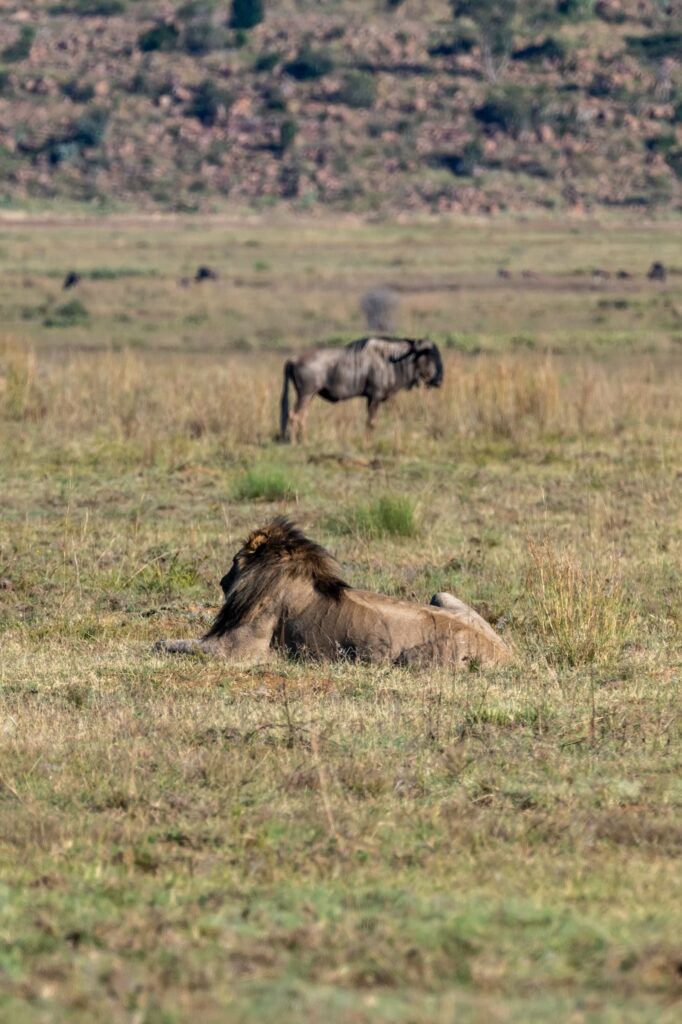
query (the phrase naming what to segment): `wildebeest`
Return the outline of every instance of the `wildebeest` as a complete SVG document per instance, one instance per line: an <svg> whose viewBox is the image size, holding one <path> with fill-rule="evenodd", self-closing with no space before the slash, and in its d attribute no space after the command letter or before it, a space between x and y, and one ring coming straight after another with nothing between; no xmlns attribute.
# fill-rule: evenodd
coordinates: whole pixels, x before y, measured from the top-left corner
<svg viewBox="0 0 682 1024"><path fill-rule="evenodd" d="M72 270L67 273L64 280L62 288L66 290L77 285L81 280L81 275L77 272Z"/></svg>
<svg viewBox="0 0 682 1024"><path fill-rule="evenodd" d="M310 403L315 394L332 403L356 397L364 397L367 402L367 427L372 429L380 405L398 391L423 384L429 387L440 387L443 380L443 365L438 347L428 339L409 339L380 336L369 336L353 342L342 349L317 347L285 362L281 401L280 434L282 440L294 439L295 432L301 440ZM289 408L289 383L295 386L297 400L293 412Z"/></svg>
<svg viewBox="0 0 682 1024"><path fill-rule="evenodd" d="M202 265L197 268L194 280L198 283L208 280L214 281L218 281L218 275L216 271L210 267Z"/></svg>
<svg viewBox="0 0 682 1024"><path fill-rule="evenodd" d="M345 582L333 557L285 518L280 518L252 533L235 556L230 570L221 581L225 601L210 630L202 639L161 641L155 648L164 653L202 653L247 664L269 661L276 652L327 660L342 659L372 663L388 662L397 665L443 665L453 669L506 663L513 657L509 646L476 611L448 592L435 595L430 605L417 604L370 591L357 590Z"/></svg>
<svg viewBox="0 0 682 1024"><path fill-rule="evenodd" d="M665 265L658 261L652 263L647 275L648 280L665 282L667 277L667 271Z"/></svg>

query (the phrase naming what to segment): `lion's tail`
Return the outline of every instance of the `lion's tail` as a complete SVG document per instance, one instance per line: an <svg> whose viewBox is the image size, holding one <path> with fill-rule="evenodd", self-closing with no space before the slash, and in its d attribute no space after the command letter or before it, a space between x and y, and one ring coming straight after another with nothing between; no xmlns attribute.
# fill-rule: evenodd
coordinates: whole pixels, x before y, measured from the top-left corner
<svg viewBox="0 0 682 1024"><path fill-rule="evenodd" d="M280 405L280 440L284 441L287 440L287 433L289 421L289 384L294 382L294 364L290 359L285 362L283 373L283 386Z"/></svg>

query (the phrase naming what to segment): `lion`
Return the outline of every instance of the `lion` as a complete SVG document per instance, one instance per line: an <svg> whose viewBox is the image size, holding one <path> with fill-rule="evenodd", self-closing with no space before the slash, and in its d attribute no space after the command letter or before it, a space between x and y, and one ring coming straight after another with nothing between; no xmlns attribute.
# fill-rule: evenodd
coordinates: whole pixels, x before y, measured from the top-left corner
<svg viewBox="0 0 682 1024"><path fill-rule="evenodd" d="M440 665L452 667L499 665L511 660L510 648L478 613L449 593L436 594L429 605L419 605L374 592L356 589L340 578L338 565L326 549L309 539L287 517L280 517L252 533L235 556L230 570L220 582L226 600L207 634L202 639L159 641L155 650L168 653L204 653L246 664L264 663L277 653L326 660L344 660L400 665Z"/></svg>

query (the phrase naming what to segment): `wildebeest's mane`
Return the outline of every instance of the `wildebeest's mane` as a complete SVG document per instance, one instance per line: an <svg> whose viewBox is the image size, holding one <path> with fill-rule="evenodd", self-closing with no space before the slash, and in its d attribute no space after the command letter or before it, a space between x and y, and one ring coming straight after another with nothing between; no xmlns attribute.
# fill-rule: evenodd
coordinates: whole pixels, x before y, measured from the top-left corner
<svg viewBox="0 0 682 1024"><path fill-rule="evenodd" d="M251 534L237 556L240 563L240 572L212 626L205 638L217 636L239 625L253 608L259 604L281 581L283 577L292 582L298 579L309 579L319 594L336 601L349 585L339 577L336 561L325 549L305 536L301 530L285 517L279 517L267 526Z"/></svg>
<svg viewBox="0 0 682 1024"><path fill-rule="evenodd" d="M347 350L355 352L360 352L364 350L369 342L374 341L380 341L396 345L401 345L406 343L412 346L416 345L416 339L402 338L378 334L372 334L350 343L346 346Z"/></svg>

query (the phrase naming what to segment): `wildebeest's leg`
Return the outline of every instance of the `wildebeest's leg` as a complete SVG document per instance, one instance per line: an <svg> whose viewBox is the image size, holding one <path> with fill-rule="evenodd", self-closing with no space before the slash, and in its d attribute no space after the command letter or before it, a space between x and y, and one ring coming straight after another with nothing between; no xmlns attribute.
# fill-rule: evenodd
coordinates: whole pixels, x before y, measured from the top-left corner
<svg viewBox="0 0 682 1024"><path fill-rule="evenodd" d="M310 404L314 396L311 393L299 392L295 408L290 417L290 435L292 440L296 440L295 433L299 442L303 440L306 419Z"/></svg>
<svg viewBox="0 0 682 1024"><path fill-rule="evenodd" d="M381 402L379 399L373 398L368 398L367 403L368 407L367 412L367 422L366 426L368 431L372 431L374 429L376 418Z"/></svg>
<svg viewBox="0 0 682 1024"><path fill-rule="evenodd" d="M289 399L289 382L295 382L293 370L293 365L291 361L285 363L283 374L283 385L280 403L280 441L286 441L290 439L289 432L290 422Z"/></svg>

